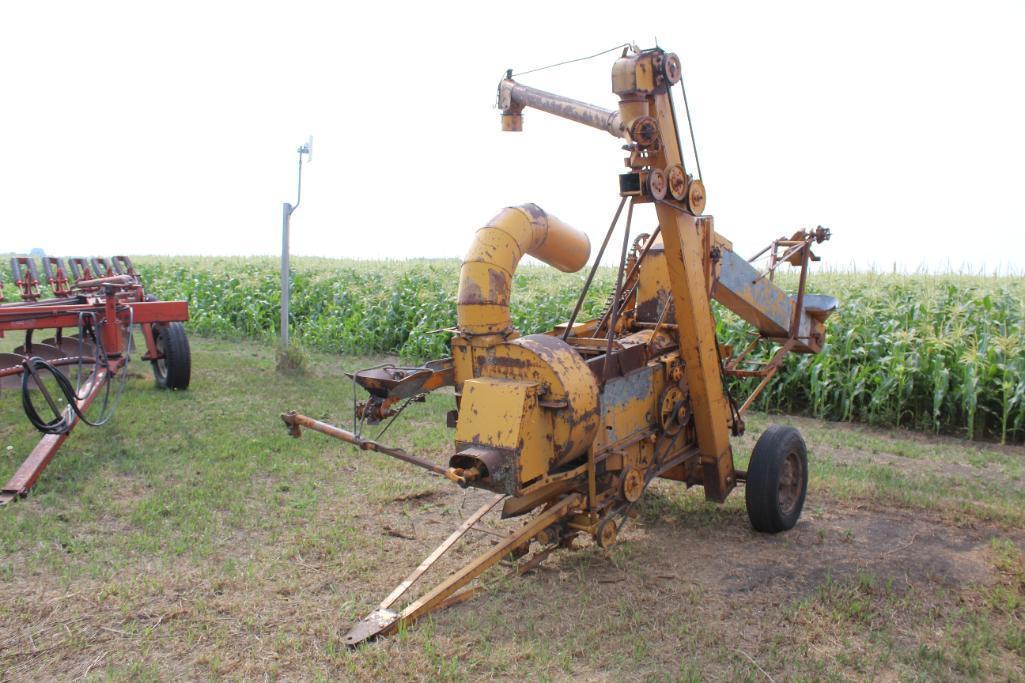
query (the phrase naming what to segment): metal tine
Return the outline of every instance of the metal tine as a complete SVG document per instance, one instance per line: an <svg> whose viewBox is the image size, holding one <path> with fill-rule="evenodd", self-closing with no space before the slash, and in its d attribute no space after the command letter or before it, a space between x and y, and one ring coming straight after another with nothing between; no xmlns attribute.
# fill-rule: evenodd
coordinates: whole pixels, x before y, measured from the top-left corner
<svg viewBox="0 0 1025 683"><path fill-rule="evenodd" d="M47 256L42 259L43 268L49 284L55 296L60 297L66 296L70 293L69 284L69 272L63 258Z"/></svg>
<svg viewBox="0 0 1025 683"><path fill-rule="evenodd" d="M34 258L27 256L17 256L10 259L12 274L15 279L15 284L18 288L22 299L26 301L34 301L38 299L40 294L38 270L36 266Z"/></svg>
<svg viewBox="0 0 1025 683"><path fill-rule="evenodd" d="M83 280L93 279L93 275L91 267L87 258L83 257L72 257L68 259L69 266L76 282Z"/></svg>
<svg viewBox="0 0 1025 683"><path fill-rule="evenodd" d="M118 274L130 276L138 282L140 281L139 276L130 257L123 255L115 255L110 260L115 272Z"/></svg>
<svg viewBox="0 0 1025 683"><path fill-rule="evenodd" d="M90 261L93 267L94 276L98 278L105 277L115 274L114 270L108 259L104 257L93 257Z"/></svg>
<svg viewBox="0 0 1025 683"><path fill-rule="evenodd" d="M54 278L53 263L56 257L46 257L44 256L42 260L43 270L48 280L52 280Z"/></svg>

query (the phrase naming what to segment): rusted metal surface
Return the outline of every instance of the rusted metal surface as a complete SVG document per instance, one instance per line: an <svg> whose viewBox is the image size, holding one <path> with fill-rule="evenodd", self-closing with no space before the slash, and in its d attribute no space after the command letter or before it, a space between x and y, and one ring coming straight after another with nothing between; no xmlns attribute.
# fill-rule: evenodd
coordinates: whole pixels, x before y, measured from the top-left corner
<svg viewBox="0 0 1025 683"><path fill-rule="evenodd" d="M387 367L362 371L354 375L355 381L372 395L382 398L405 398L420 393L427 380L435 374L430 370L425 368L405 368Z"/></svg>
<svg viewBox="0 0 1025 683"><path fill-rule="evenodd" d="M445 477L456 483L463 484L467 482L462 472L458 472L452 468L445 468L430 461L411 454L402 449L389 447L380 444L373 440L364 439L351 432L291 411L280 416L294 438L298 438L301 434L301 426L341 440L356 446L363 450L368 450L384 454L417 466Z"/></svg>
<svg viewBox="0 0 1025 683"><path fill-rule="evenodd" d="M113 379L123 373L131 349L130 334L138 324L147 343L143 360L161 362L165 356L154 341L153 326L188 320L187 302L157 302L147 295L129 258L122 256L111 259L79 257L68 261L55 257L43 258L44 281L54 296L43 299L42 284L34 257L13 257L12 264L21 301L0 304L0 336L23 331L25 341L11 353L0 354L0 387L21 387L27 416L44 435L3 490L0 502L8 502L28 493L73 429L83 421L97 426L110 418L110 413L96 422L82 415L102 392L101 414L106 407ZM40 370L52 373L60 391L67 394L69 405L62 411L40 377ZM28 391L39 393L53 414L50 422L35 412ZM53 330L53 336L39 341L33 335L40 330ZM74 329L76 334L64 335L66 329ZM68 377L63 388L58 379ZM187 377L177 379L187 385Z"/></svg>
<svg viewBox="0 0 1025 683"><path fill-rule="evenodd" d="M70 429L62 434L48 434L44 436L0 491L0 507L20 497L25 497L35 484L48 464L71 433ZM78 404L81 411L87 410L106 385L112 374L119 370L123 361L117 361L112 369L102 369L90 377L81 388L83 395ZM69 406L66 410L66 417L71 423L72 428L78 421L78 417Z"/></svg>
<svg viewBox="0 0 1025 683"><path fill-rule="evenodd" d="M810 310L805 304L808 263L813 257L810 247L813 242L829 239L828 231L821 229L813 233L799 232L800 239L776 241L761 253L771 249L770 269L762 274L748 262L729 250L722 250L714 290L715 298L756 328L762 336L774 339L794 338L800 342L794 345L793 350L799 352L814 353L821 349L823 338L822 322L836 308L835 299L815 299L818 306ZM794 297L773 284L771 275L779 264L787 261L800 268L798 291ZM780 257L776 257L775 252L781 246L790 248Z"/></svg>
<svg viewBox="0 0 1025 683"><path fill-rule="evenodd" d="M451 386L454 382L454 365L451 358L431 362L421 367L398 367L391 365L386 365L345 374L371 395L368 400L357 404L357 417L367 424L374 425L390 417L397 416L400 411L391 407L403 399L422 400L422 395L445 386Z"/></svg>
<svg viewBox="0 0 1025 683"><path fill-rule="evenodd" d="M588 236L531 204L504 209L475 234L475 238L461 266L457 302L457 325L463 333L473 335L506 335L512 328L508 308L511 292L512 277L521 258L528 254L565 272L573 272L585 266L591 253Z"/></svg>
<svg viewBox="0 0 1025 683"><path fill-rule="evenodd" d="M707 499L722 501L747 474L734 468L730 437L743 432L743 415L793 351L816 353L824 344L825 322L837 302L805 291L812 246L829 237L827 230L799 231L767 247L770 268L762 272L735 254L732 243L716 232L712 217L702 214L708 197L696 163L696 178L686 170L670 87L682 80L679 57L658 48L647 50L626 49L612 67L612 88L620 101L613 111L519 84L508 74L498 89L503 131L521 131L524 108L541 110L609 133L625 142L627 172L619 176L621 200L568 322L545 334L520 337L509 316L513 272L525 253L562 270L576 270L587 264L590 245L583 236L532 204L503 210L477 233L461 268L451 358L440 368L377 368L356 373L353 380L371 394L367 401L355 404L357 421L394 415L391 406L442 386L453 386L456 404L446 423L456 431L448 469L341 429L290 413L283 417L295 433L301 424L370 450L386 453L459 482L507 496L502 517L534 516L494 550L475 560L402 612L391 611L395 593L350 632L349 643L388 633L433 609L467 600L476 589L464 585L506 554L538 547L532 562L540 562L554 546L585 534L602 548L612 547L650 482L661 477L703 487ZM628 199L629 205L615 284L602 313L593 320L579 320L587 292ZM755 341L737 357L716 338L712 304L714 298L754 326ZM630 241L634 208L652 203L658 221L653 230ZM739 407L726 389L730 377L757 377L760 385ZM774 271L783 262L801 269L797 293L786 293L774 283ZM775 345L768 363L752 363L758 343ZM805 482L806 472L791 471L784 490Z"/></svg>
<svg viewBox="0 0 1025 683"><path fill-rule="evenodd" d="M519 119L519 124L515 131L522 131L522 112L525 107L537 109L579 123L605 131L616 137L626 137L627 133L619 113L524 85L507 78L500 83L498 105L504 117L515 117Z"/></svg>

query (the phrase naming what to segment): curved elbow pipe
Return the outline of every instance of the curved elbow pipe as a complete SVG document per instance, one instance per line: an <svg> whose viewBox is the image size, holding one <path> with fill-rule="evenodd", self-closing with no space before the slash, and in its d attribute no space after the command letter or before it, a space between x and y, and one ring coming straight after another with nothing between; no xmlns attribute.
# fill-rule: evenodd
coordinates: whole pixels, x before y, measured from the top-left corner
<svg viewBox="0 0 1025 683"><path fill-rule="evenodd" d="M505 208L479 230L461 266L457 304L457 325L462 332L472 335L504 334L512 330L509 305L513 275L523 255L528 254L564 272L574 272L586 265L590 254L589 238L582 232L569 226L534 204Z"/></svg>

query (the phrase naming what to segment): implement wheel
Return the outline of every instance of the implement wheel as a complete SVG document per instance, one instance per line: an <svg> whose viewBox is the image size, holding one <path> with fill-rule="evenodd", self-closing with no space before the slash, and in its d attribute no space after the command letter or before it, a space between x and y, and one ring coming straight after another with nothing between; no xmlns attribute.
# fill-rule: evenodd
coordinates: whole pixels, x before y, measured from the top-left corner
<svg viewBox="0 0 1025 683"><path fill-rule="evenodd" d="M798 430L790 426L772 425L764 432L755 445L748 469L745 496L749 518L755 530L767 533L776 533L791 529L796 523L801 513L806 495L808 479L808 469L806 445Z"/></svg>
<svg viewBox="0 0 1025 683"><path fill-rule="evenodd" d="M191 357L189 344L184 326L179 322L153 324L152 330L155 345L159 354L164 357L152 361L153 372L157 386L164 389L177 390L185 390L189 386L191 375Z"/></svg>

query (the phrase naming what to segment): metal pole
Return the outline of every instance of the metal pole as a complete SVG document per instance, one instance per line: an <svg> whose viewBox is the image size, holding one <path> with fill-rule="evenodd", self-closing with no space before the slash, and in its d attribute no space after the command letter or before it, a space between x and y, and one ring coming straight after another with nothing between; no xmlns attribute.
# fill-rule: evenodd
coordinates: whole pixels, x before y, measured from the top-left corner
<svg viewBox="0 0 1025 683"><path fill-rule="evenodd" d="M290 217L294 207L285 201L282 208L282 241L281 264L281 319L280 324L282 349L287 350L289 343L289 314L290 292L289 261L289 239Z"/></svg>
<svg viewBox="0 0 1025 683"><path fill-rule="evenodd" d="M289 260L289 242L290 216L299 207L301 200L301 188L303 160L303 154L311 154L312 144L312 136L306 144L298 148L297 198L295 204L283 203L282 222L281 286L281 321L280 319L282 349L287 350L289 346L289 315L290 293Z"/></svg>

